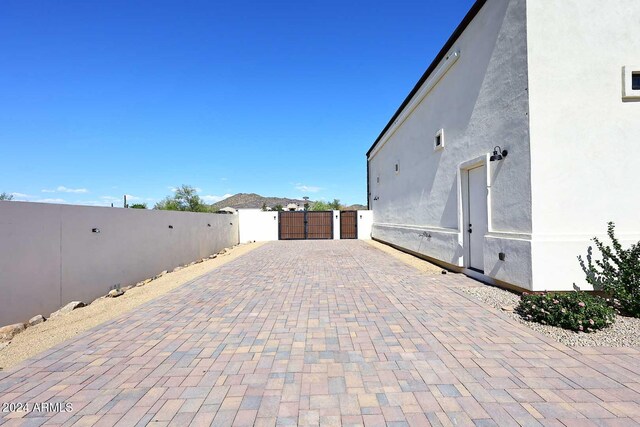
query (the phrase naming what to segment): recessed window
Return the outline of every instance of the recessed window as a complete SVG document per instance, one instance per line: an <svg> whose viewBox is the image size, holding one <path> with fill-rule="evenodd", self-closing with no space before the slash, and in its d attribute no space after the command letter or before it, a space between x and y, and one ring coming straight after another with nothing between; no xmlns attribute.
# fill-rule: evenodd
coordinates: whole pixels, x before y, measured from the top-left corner
<svg viewBox="0 0 640 427"><path fill-rule="evenodd" d="M440 129L436 134L434 138L434 151L440 150L444 148L444 130Z"/></svg>
<svg viewBox="0 0 640 427"><path fill-rule="evenodd" d="M632 75L632 90L640 90L640 72L633 72Z"/></svg>
<svg viewBox="0 0 640 427"><path fill-rule="evenodd" d="M635 66L627 66L623 67L623 99L626 101L640 101L640 65Z"/></svg>
<svg viewBox="0 0 640 427"><path fill-rule="evenodd" d="M399 165L397 162L395 165L395 171L397 175L399 172Z"/></svg>
<svg viewBox="0 0 640 427"><path fill-rule="evenodd" d="M377 183L380 183L380 178L378 175L377 179Z"/></svg>

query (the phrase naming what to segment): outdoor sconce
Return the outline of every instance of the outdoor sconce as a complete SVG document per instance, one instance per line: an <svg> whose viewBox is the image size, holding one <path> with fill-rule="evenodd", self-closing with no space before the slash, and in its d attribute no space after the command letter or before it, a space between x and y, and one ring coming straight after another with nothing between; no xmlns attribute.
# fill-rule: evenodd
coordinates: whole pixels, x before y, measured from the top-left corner
<svg viewBox="0 0 640 427"><path fill-rule="evenodd" d="M373 201L374 200L375 201L379 200L379 198L378 196L374 197Z"/></svg>
<svg viewBox="0 0 640 427"><path fill-rule="evenodd" d="M100 229L98 228L92 228L92 233L100 233Z"/></svg>
<svg viewBox="0 0 640 427"><path fill-rule="evenodd" d="M168 226L169 229L173 229L174 227L171 225Z"/></svg>
<svg viewBox="0 0 640 427"><path fill-rule="evenodd" d="M338 215L336 215L335 218L338 219Z"/></svg>
<svg viewBox="0 0 640 427"><path fill-rule="evenodd" d="M207 224L208 227L211 227L211 224Z"/></svg>
<svg viewBox="0 0 640 427"><path fill-rule="evenodd" d="M494 149L493 154L490 158L491 162L495 161L499 161L501 160L508 155L508 151L506 150L502 150L500 146L495 146Z"/></svg>

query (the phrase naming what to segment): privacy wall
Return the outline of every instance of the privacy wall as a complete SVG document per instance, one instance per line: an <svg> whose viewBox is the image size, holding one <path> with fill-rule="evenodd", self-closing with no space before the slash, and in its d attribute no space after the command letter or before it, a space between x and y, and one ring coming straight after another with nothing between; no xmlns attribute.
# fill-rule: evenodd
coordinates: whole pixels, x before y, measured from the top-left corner
<svg viewBox="0 0 640 427"><path fill-rule="evenodd" d="M89 302L118 286L126 286L153 276L159 273L210 255L238 243L238 216L230 215L127 209L0 201L0 326L25 321L38 313L46 316L68 302L78 300Z"/></svg>

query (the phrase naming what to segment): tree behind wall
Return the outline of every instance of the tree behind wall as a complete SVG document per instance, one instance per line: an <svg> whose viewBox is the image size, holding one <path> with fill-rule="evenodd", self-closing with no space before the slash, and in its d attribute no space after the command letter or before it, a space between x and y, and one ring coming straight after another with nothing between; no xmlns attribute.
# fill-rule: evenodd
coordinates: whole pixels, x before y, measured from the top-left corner
<svg viewBox="0 0 640 427"><path fill-rule="evenodd" d="M340 204L340 200L338 199L333 199L333 201L328 203L329 208L332 210L338 210L342 209L343 206Z"/></svg>
<svg viewBox="0 0 640 427"><path fill-rule="evenodd" d="M210 212L210 207L202 202L201 198L197 195L197 191L194 187L187 185L182 185L176 189L173 196L169 196L154 205L154 209L161 210L171 210L197 212Z"/></svg>
<svg viewBox="0 0 640 427"><path fill-rule="evenodd" d="M310 211L325 211L332 210L330 204L322 201L318 201L312 204Z"/></svg>
<svg viewBox="0 0 640 427"><path fill-rule="evenodd" d="M13 200L14 195L5 192L1 192L3 193L0 193L0 200L3 200L8 201Z"/></svg>

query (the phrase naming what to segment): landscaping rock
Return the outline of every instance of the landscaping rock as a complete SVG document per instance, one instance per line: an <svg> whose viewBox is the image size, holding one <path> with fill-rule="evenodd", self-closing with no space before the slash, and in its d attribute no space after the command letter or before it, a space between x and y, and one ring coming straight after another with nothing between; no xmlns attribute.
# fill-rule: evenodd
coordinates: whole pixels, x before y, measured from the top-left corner
<svg viewBox="0 0 640 427"><path fill-rule="evenodd" d="M503 305L502 307L501 305L501 310L507 312L513 312L515 308L514 307L514 306L507 305Z"/></svg>
<svg viewBox="0 0 640 427"><path fill-rule="evenodd" d="M570 346L640 347L640 318L632 318L618 315L614 324L607 328L592 333L576 332L557 327L526 321L516 311L506 312L507 316L537 332L544 334L563 344ZM477 286L475 287L461 288L462 291L490 306L500 309L505 306L516 307L520 300L519 296L506 290L490 286Z"/></svg>
<svg viewBox="0 0 640 427"><path fill-rule="evenodd" d="M136 287L144 286L151 282L154 279L152 278L136 283Z"/></svg>
<svg viewBox="0 0 640 427"><path fill-rule="evenodd" d="M56 317L60 315L69 313L74 310L85 306L85 304L81 301L74 301L69 303L57 311L51 314L50 318L52 318Z"/></svg>
<svg viewBox="0 0 640 427"><path fill-rule="evenodd" d="M174 267L173 272L176 272L181 270L185 267L181 266L179 266L175 268Z"/></svg>
<svg viewBox="0 0 640 427"><path fill-rule="evenodd" d="M0 342L0 351L1 351L5 348L10 344L10 341L6 341L8 342ZM2 369L1 367L0 370Z"/></svg>
<svg viewBox="0 0 640 427"><path fill-rule="evenodd" d="M42 323L47 320L42 315L38 315L33 317L27 322L29 327Z"/></svg>
<svg viewBox="0 0 640 427"><path fill-rule="evenodd" d="M169 271L165 270L163 271L157 275L156 275L154 279L157 279L162 277L168 273L168 272Z"/></svg>
<svg viewBox="0 0 640 427"><path fill-rule="evenodd" d="M217 254L212 254L214 255L210 255L209 258L209 259L213 259L217 257Z"/></svg>
<svg viewBox="0 0 640 427"><path fill-rule="evenodd" d="M21 323L9 325L0 328L0 341L8 341L12 339L16 334L20 333L26 329L25 324Z"/></svg>
<svg viewBox="0 0 640 427"><path fill-rule="evenodd" d="M125 291L121 289L112 289L107 295L108 297L113 298L119 297L125 293Z"/></svg>

